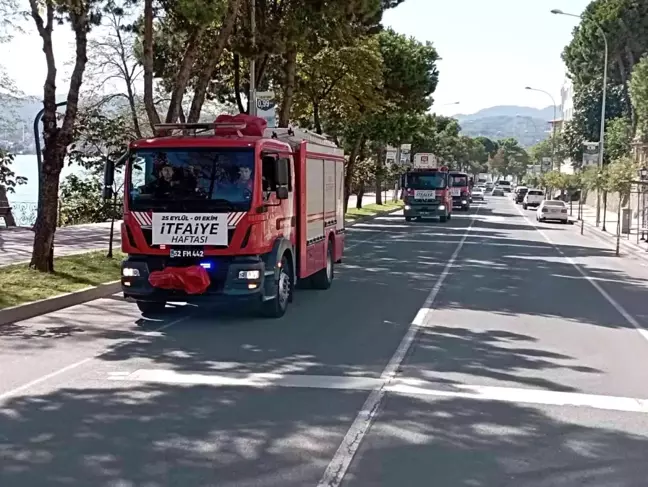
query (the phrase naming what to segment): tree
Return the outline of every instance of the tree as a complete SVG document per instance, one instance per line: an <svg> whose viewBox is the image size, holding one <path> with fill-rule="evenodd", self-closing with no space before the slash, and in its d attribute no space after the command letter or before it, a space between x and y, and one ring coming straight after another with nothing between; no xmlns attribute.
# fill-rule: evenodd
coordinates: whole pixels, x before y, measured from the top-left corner
<svg viewBox="0 0 648 487"><path fill-rule="evenodd" d="M609 121L606 127L605 148L605 152L610 160L616 160L628 155L631 151L632 132L631 123L627 118L620 117Z"/></svg>
<svg viewBox="0 0 648 487"><path fill-rule="evenodd" d="M497 142L490 139L486 137L481 136L474 139L477 141L483 146L486 153L489 157L493 157L496 153L499 147Z"/></svg>
<svg viewBox="0 0 648 487"><path fill-rule="evenodd" d="M629 90L632 103L636 117L637 125L636 129L637 134L644 142L648 141L648 55L644 55L641 59L634 67L631 77Z"/></svg>
<svg viewBox="0 0 648 487"><path fill-rule="evenodd" d="M141 77L142 73L135 51L135 39L132 26L127 23L127 18L132 16L132 0L108 0L103 10L102 25L105 31L105 35L88 41L88 49L92 54L87 65L90 92L95 93L101 92L106 84L116 82L117 93L101 99L98 104L100 106L117 98L123 98L129 107L133 130L137 139L142 138L142 131L139 116L136 83Z"/></svg>
<svg viewBox="0 0 648 487"><path fill-rule="evenodd" d="M500 176L515 176L521 179L526 173L527 167L529 163L529 157L526 151L519 144L515 138L502 139L499 143L499 148L495 156L491 158L488 164L491 171Z"/></svg>
<svg viewBox="0 0 648 487"><path fill-rule="evenodd" d="M47 67L43 98L44 112L42 117L44 146L39 189L39 201L37 217L34 229L35 233L33 251L30 266L44 272L53 272L53 245L57 219L58 195L60 176L67 153L67 148L71 144L78 110L79 93L82 83L87 60L87 36L92 26L99 23L101 14L99 2L91 0L57 0L46 0L44 4L37 0L29 0L30 13L42 41ZM52 38L55 25L68 21L75 35L75 61L71 76L67 95L65 112L60 128L57 122L56 66Z"/></svg>
<svg viewBox="0 0 648 487"><path fill-rule="evenodd" d="M358 40L355 44L337 49L325 48L314 56L301 56L298 61L295 99L293 107L293 118L299 121L300 126L313 127L317 133L324 133L324 122L332 129L342 121L358 120L361 116L360 109L371 110L378 108L383 101L381 90L383 82L383 64L379 46L375 35Z"/></svg>

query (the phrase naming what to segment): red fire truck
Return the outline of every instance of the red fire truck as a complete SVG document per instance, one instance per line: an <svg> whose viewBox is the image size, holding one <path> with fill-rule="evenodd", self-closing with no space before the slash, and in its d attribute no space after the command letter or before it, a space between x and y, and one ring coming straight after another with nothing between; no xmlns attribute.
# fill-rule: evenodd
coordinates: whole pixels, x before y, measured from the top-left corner
<svg viewBox="0 0 648 487"><path fill-rule="evenodd" d="M297 129L267 129L264 119L243 115L218 117L214 123L159 124L154 138L132 142L125 157L124 210L122 229L122 249L128 256L122 265L122 288L125 297L136 302L142 313L161 313L168 301L223 300L241 300L259 307L265 316L278 317L284 315L298 281L323 290L329 288L334 277L334 263L341 262L344 244L343 186L344 155L342 150L322 136ZM114 178L115 163L106 164L104 197L110 196Z"/></svg>
<svg viewBox="0 0 648 487"><path fill-rule="evenodd" d="M402 176L402 185L404 192L404 212L405 220L409 222L414 219L433 218L438 217L440 222L445 222L452 218L452 199L450 192L448 170L446 166L432 168L433 164L417 164L417 160L415 157L414 168ZM427 163L427 159L422 161Z"/></svg>
<svg viewBox="0 0 648 487"><path fill-rule="evenodd" d="M462 211L469 211L470 209L472 184L472 179L468 174L458 171L450 171L449 173L451 185L451 192L453 204L454 207L460 207Z"/></svg>

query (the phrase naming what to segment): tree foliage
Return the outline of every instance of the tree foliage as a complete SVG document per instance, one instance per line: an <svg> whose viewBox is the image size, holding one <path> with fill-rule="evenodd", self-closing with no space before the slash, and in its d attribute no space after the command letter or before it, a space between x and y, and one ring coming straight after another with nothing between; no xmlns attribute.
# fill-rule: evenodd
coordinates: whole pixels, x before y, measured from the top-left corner
<svg viewBox="0 0 648 487"><path fill-rule="evenodd" d="M637 126L637 133L643 141L648 141L648 55L644 55L638 63L634 66L631 77L629 89L632 103L635 111Z"/></svg>

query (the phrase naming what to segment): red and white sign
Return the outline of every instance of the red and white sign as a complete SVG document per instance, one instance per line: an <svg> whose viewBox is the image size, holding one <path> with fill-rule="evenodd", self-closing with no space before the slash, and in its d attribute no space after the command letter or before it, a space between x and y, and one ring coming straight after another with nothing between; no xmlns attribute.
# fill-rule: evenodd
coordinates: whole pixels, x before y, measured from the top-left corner
<svg viewBox="0 0 648 487"><path fill-rule="evenodd" d="M416 169L434 169L438 167L438 161L435 155L430 153L417 153L414 157L414 162L413 167Z"/></svg>

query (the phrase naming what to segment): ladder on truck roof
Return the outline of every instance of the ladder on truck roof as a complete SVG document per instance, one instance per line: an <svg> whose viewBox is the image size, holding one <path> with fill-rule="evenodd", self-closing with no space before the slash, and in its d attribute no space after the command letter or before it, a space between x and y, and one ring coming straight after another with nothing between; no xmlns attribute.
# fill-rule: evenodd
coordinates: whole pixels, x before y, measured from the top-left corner
<svg viewBox="0 0 648 487"><path fill-rule="evenodd" d="M285 142L294 147L297 147L304 140L311 143L328 147L337 148L337 145L326 137L322 135L306 130L297 128L267 128L264 133L264 137L276 139Z"/></svg>

